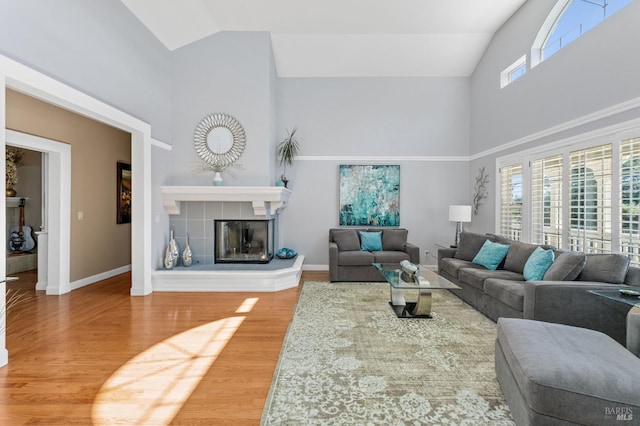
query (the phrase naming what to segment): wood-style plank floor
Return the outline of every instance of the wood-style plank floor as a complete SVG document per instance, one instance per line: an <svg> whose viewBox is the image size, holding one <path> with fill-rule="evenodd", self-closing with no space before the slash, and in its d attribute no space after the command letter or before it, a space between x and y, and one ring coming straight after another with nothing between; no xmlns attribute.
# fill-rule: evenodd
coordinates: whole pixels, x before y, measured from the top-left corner
<svg viewBox="0 0 640 426"><path fill-rule="evenodd" d="M9 352L9 365L0 368L0 425L42 424L47 425L174 424L197 425L258 425L281 347L298 295L298 288L272 293L156 293L143 297L129 297L130 275L125 274L58 296L47 296L42 291L26 290L32 297L8 312L6 344ZM328 280L327 272L304 272L301 280ZM19 282L9 286L28 287L28 280L34 280L33 274L24 273Z"/></svg>

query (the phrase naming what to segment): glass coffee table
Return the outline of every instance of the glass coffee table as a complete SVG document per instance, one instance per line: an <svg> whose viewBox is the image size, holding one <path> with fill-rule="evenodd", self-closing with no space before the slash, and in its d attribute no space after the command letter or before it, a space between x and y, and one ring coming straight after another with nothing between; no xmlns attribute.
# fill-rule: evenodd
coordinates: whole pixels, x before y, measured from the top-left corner
<svg viewBox="0 0 640 426"><path fill-rule="evenodd" d="M417 274L409 274L403 271L398 263L373 263L373 266L383 275L385 279L390 285L391 299L389 303L393 309L398 318L431 318L432 290L445 289L461 289L457 285L442 277L424 266L420 265ZM418 292L416 302L406 302L404 293L408 290L415 290Z"/></svg>

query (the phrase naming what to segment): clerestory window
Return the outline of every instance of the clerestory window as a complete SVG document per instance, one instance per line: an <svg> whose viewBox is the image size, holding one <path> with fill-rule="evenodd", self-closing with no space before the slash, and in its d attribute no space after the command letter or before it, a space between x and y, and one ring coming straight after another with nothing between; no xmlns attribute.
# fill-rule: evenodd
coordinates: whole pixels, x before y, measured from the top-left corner
<svg viewBox="0 0 640 426"><path fill-rule="evenodd" d="M559 0L548 16L540 30L532 48L531 68L545 60L618 11L634 0Z"/></svg>

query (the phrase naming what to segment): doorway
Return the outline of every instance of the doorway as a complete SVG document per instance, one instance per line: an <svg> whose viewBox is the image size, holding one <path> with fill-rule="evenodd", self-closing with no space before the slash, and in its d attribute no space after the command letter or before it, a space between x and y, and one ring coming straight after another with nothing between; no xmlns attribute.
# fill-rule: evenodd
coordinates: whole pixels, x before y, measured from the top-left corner
<svg viewBox="0 0 640 426"><path fill-rule="evenodd" d="M11 130L6 130L6 144L15 147L42 152L42 191L41 202L42 222L38 237L38 278L36 290L45 290L47 294L59 295L70 291L70 231L71 155L71 147L63 143Z"/></svg>

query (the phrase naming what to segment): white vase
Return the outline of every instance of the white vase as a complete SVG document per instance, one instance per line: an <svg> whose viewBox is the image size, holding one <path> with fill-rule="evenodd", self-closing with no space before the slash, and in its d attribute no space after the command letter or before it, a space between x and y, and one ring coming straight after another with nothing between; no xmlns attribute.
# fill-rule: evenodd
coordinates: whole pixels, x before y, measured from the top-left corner
<svg viewBox="0 0 640 426"><path fill-rule="evenodd" d="M183 266L187 267L191 266L193 262L192 253L189 243L189 236L187 233L186 239L186 243L185 248L182 255L182 260Z"/></svg>
<svg viewBox="0 0 640 426"><path fill-rule="evenodd" d="M220 172L215 172L215 174L213 180L213 185L216 186L222 186L223 182L223 180Z"/></svg>

